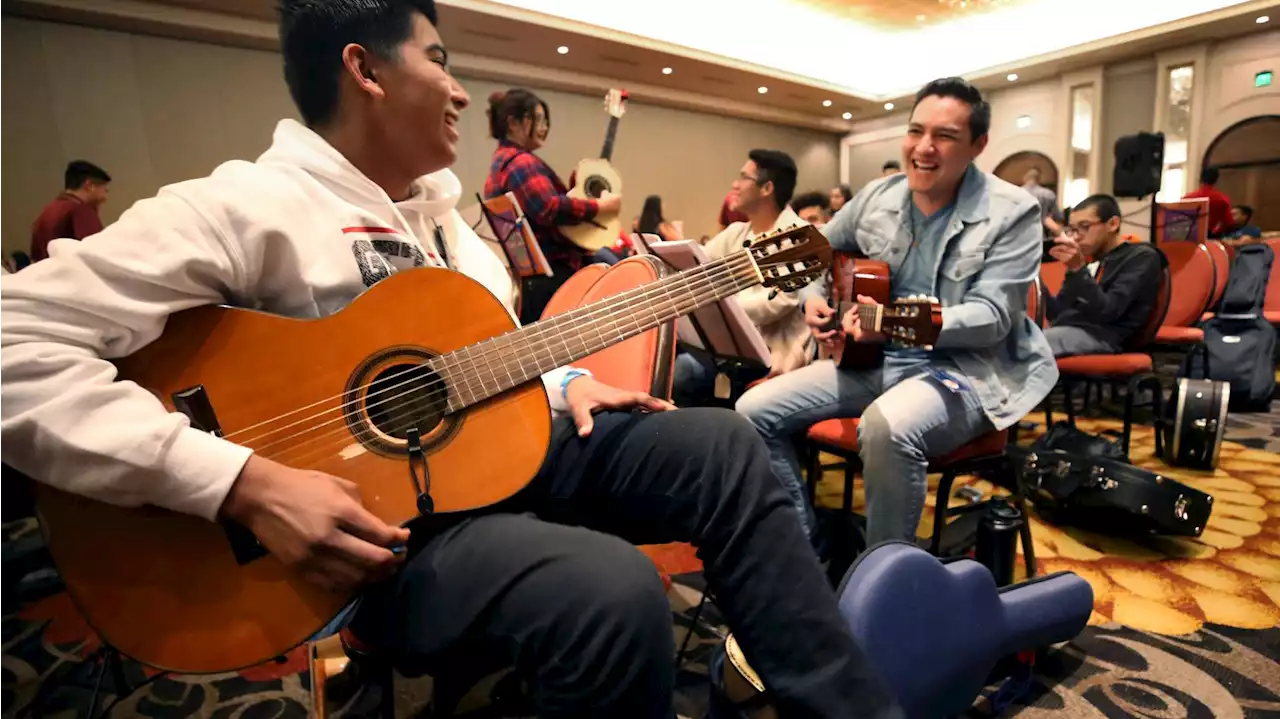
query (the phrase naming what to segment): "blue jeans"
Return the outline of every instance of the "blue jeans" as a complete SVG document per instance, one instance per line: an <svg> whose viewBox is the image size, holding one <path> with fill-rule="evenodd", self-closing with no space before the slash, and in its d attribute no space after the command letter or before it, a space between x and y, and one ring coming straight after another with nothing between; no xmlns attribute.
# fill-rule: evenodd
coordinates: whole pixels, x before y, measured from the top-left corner
<svg viewBox="0 0 1280 719"><path fill-rule="evenodd" d="M815 423L831 418L862 417L857 434L867 500L867 545L891 539L914 540L924 504L929 457L940 457L993 429L972 388L952 392L928 374L921 374L927 367L901 372L891 368L854 372L839 369L831 360L824 360L772 379L748 391L736 404L737 411L747 417L759 431L769 451L772 469L787 489L801 515L805 530L812 536L814 525L812 509L808 506L800 462L793 441ZM962 377L957 370L946 368L953 376Z"/></svg>

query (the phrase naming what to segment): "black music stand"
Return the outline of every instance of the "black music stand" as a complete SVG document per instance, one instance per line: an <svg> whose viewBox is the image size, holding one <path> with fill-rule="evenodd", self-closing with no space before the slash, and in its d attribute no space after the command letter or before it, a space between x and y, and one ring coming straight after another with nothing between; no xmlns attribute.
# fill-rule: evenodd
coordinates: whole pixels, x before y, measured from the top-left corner
<svg viewBox="0 0 1280 719"><path fill-rule="evenodd" d="M731 296L695 311L677 321L677 340L687 348L708 354L716 371L730 376L755 369L762 377L771 364L772 358L766 342L758 329L746 314L735 297ZM665 242L652 235L634 234L633 244L638 254L652 254L673 270L682 271L704 264L710 260L700 244L691 240ZM735 399L731 396L717 399L722 401Z"/></svg>

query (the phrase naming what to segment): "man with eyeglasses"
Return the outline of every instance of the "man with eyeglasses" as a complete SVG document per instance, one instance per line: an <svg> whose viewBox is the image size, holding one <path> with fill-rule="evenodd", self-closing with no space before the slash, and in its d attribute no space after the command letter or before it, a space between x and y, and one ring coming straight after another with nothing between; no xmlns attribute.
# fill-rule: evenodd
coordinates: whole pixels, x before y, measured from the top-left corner
<svg viewBox="0 0 1280 719"><path fill-rule="evenodd" d="M1050 256L1068 266L1065 279L1057 296L1048 296L1047 315L1052 325L1044 333L1056 357L1075 355L1120 353L1128 339L1145 325L1155 305L1159 285L1161 265L1157 251L1151 245L1126 242L1120 235L1120 209L1114 197L1099 194L1089 197L1071 210L1068 223L1050 250ZM1093 274L1087 268L1091 261L1099 262Z"/></svg>

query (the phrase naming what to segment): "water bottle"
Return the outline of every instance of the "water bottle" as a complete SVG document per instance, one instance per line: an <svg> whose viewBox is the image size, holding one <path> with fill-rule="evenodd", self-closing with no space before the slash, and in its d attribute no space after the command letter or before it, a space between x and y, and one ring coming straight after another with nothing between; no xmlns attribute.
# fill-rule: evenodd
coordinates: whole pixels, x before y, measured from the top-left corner
<svg viewBox="0 0 1280 719"><path fill-rule="evenodd" d="M1012 584L1016 559L1016 548L1020 530L1025 520L1021 512L1003 499L994 499L987 507L980 522L976 539L975 558L992 572L997 588Z"/></svg>

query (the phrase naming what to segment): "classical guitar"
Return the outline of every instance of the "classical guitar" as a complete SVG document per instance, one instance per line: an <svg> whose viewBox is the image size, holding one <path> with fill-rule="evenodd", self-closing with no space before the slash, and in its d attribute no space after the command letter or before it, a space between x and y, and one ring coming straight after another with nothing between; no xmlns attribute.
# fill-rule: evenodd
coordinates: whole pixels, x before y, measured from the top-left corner
<svg viewBox="0 0 1280 719"><path fill-rule="evenodd" d="M941 329L941 309L934 297L913 297L891 301L889 271L887 263L835 252L831 267L831 290L829 305L837 310L828 329L839 329L842 319L848 311L857 309L862 329L884 333L890 343L898 346L931 349ZM843 369L863 369L878 366L882 358L884 345L868 343L847 343L842 335L838 335L831 347L820 347L819 357L832 359ZM857 295L869 296L879 304L861 305L856 302Z"/></svg>
<svg viewBox="0 0 1280 719"><path fill-rule="evenodd" d="M339 312L322 319L298 320L243 309L203 306L172 315L160 339L117 363L120 378L148 389L171 410L186 414L195 426L292 467L317 470L357 482L365 507L386 522L400 525L428 513L462 512L491 505L516 493L537 474L550 440L551 414L541 375L757 284L791 292L821 277L830 259L830 247L820 233L807 226L780 231L726 257L521 328L489 290L462 274L438 268L408 269L379 282ZM153 507L123 508L37 485L38 516L50 550L75 604L102 638L138 662L183 673L218 672L256 664L284 654L316 633L352 598L323 591L285 568L243 525L213 522Z"/></svg>
<svg viewBox="0 0 1280 719"><path fill-rule="evenodd" d="M610 162L619 122L625 111L625 106L628 96L625 90L610 89L605 98L605 110L610 117L600 157L584 159L577 166L575 173L575 183L567 195L581 199L599 199L606 193L617 195L622 194L622 179ZM614 245L622 230L621 217L616 213L608 214L600 213L592 221L560 226L560 231L577 246L591 252Z"/></svg>

